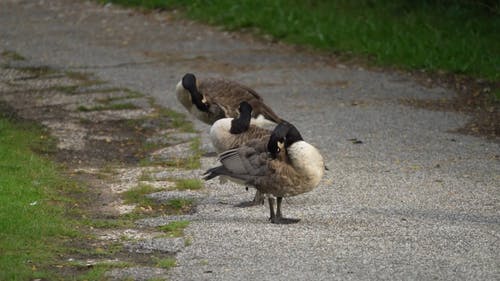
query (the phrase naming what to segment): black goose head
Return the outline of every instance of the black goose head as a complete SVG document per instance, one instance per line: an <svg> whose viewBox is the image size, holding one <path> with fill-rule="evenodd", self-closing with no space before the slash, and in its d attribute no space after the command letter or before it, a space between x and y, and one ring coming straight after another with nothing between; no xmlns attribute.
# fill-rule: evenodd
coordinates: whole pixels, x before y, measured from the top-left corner
<svg viewBox="0 0 500 281"><path fill-rule="evenodd" d="M208 106L203 101L203 97L199 92L196 83L196 78L194 74L188 73L183 76L182 81L182 86L190 93L192 102L200 111L208 112Z"/></svg>
<svg viewBox="0 0 500 281"><path fill-rule="evenodd" d="M239 134L244 132L247 131L250 125L251 118L251 114L253 109L251 105L248 102L244 101L240 103L239 108L239 117L232 120L231 123L230 133L233 134Z"/></svg>
<svg viewBox="0 0 500 281"><path fill-rule="evenodd" d="M187 73L183 76L182 81L182 86L187 90L191 92L192 91L197 91L196 82L196 78L194 74L190 73Z"/></svg>
<svg viewBox="0 0 500 281"><path fill-rule="evenodd" d="M267 147L269 152L273 158L276 158L280 150L279 143L284 144L285 149L294 143L303 139L300 133L294 125L285 121L277 125L273 131L269 139Z"/></svg>
<svg viewBox="0 0 500 281"><path fill-rule="evenodd" d="M238 111L239 109L240 114L248 113L252 114L251 113L253 109L251 105L246 101L244 101L240 103L239 107Z"/></svg>

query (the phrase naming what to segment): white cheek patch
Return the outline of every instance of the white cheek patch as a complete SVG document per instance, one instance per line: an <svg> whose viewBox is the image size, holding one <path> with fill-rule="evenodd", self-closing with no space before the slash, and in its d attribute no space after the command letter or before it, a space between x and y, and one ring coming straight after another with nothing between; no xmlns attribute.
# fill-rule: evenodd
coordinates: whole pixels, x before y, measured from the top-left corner
<svg viewBox="0 0 500 281"><path fill-rule="evenodd" d="M182 80L181 80L177 83L176 87L176 91L184 90L184 87L182 85Z"/></svg>
<svg viewBox="0 0 500 281"><path fill-rule="evenodd" d="M279 149L282 151L283 151L284 147L285 147L284 142L278 142L277 144Z"/></svg>
<svg viewBox="0 0 500 281"><path fill-rule="evenodd" d="M182 80L178 82L176 86L176 95L178 100L186 109L191 110L189 109L193 106L192 103L191 96L189 92L182 86Z"/></svg>

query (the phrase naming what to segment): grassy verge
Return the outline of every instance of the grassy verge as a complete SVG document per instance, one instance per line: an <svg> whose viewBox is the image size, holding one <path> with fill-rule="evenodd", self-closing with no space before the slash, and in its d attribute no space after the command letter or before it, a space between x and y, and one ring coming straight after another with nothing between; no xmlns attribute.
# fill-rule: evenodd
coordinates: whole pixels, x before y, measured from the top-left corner
<svg viewBox="0 0 500 281"><path fill-rule="evenodd" d="M197 190L203 188L204 185L202 181L198 179L194 179L190 178L192 179L176 179L175 182L175 189L182 190Z"/></svg>
<svg viewBox="0 0 500 281"><path fill-rule="evenodd" d="M160 230L166 233L167 237L182 237L184 234L184 229L188 226L190 222L185 220L180 220L182 221L176 221L169 223L169 224L157 227Z"/></svg>
<svg viewBox="0 0 500 281"><path fill-rule="evenodd" d="M172 215L188 213L191 211L194 205L194 199L175 198L162 202L146 196L147 195L160 190L148 185L141 185L126 191L122 194L125 204L134 204L137 206L129 216L135 218L147 214L159 213Z"/></svg>
<svg viewBox="0 0 500 281"><path fill-rule="evenodd" d="M46 280L57 280L55 273L51 268L57 261L58 255L64 253L64 242L79 235L76 223L67 217L65 206L68 201L61 193L75 188L58 174L57 169L54 164L32 151L45 152L53 149L48 135L39 127L32 124L14 122L0 115L0 254L0 280L30 280L39 278Z"/></svg>
<svg viewBox="0 0 500 281"><path fill-rule="evenodd" d="M201 20L213 24L222 25L229 29L251 29L290 43L303 44L344 54L365 57L380 65L394 65L414 69L422 69L460 73L495 81L500 79L500 33L495 31L500 30L500 5L496 1L484 0L479 1L453 0L432 1L428 0L410 1L337 0L331 1L271 0L243 0L239 1L225 0L101 0L101 2L111 2L148 8L182 8L190 18Z"/></svg>
<svg viewBox="0 0 500 281"><path fill-rule="evenodd" d="M101 106L95 106L91 107L81 106L78 107L77 110L85 112L95 111L112 110L129 110L138 109L139 107L131 103L116 103L118 104L113 104Z"/></svg>

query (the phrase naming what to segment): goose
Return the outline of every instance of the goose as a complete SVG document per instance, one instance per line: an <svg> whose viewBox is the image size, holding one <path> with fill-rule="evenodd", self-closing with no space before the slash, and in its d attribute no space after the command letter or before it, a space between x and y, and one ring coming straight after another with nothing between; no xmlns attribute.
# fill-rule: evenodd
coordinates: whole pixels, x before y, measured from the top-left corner
<svg viewBox="0 0 500 281"><path fill-rule="evenodd" d="M255 139L237 148L226 151L219 155L219 160L222 165L207 170L203 176L204 181L220 176L228 177L238 183L254 187L268 196L271 223L280 224L297 223L299 219L282 217L281 206L283 198L298 195L313 190L319 183L324 173L325 167L323 158L318 149L303 140L302 136L295 126L287 122L282 122L276 126L268 140ZM272 196L276 197L276 212L273 205L275 201Z"/></svg>
<svg viewBox="0 0 500 281"><path fill-rule="evenodd" d="M218 154L228 150L236 148L253 139L267 139L271 136L272 131L258 126L252 123L251 114L253 110L252 106L248 102L244 101L239 104L238 110L239 114L238 118L223 118L218 120L211 126L209 134L211 142Z"/></svg>
<svg viewBox="0 0 500 281"><path fill-rule="evenodd" d="M239 112L239 118L223 118L218 120L211 126L209 135L211 142L215 149L217 154L219 154L225 151L236 148L249 141L255 139L268 139L270 136L272 131L257 126L251 123L251 115L253 108L248 102L244 101L240 103L238 110ZM261 205L264 203L264 196L257 190L253 201L241 203L239 206L241 207Z"/></svg>
<svg viewBox="0 0 500 281"><path fill-rule="evenodd" d="M262 97L252 89L236 82L223 79L213 78L209 78L198 81L193 73L186 73L176 86L176 96L180 103L192 114L201 121L207 124L211 125L219 119L229 117L236 118L238 115L238 106L243 101L248 102L253 108L252 115L253 123L261 127L273 128L279 123L283 121L273 110L264 103Z"/></svg>

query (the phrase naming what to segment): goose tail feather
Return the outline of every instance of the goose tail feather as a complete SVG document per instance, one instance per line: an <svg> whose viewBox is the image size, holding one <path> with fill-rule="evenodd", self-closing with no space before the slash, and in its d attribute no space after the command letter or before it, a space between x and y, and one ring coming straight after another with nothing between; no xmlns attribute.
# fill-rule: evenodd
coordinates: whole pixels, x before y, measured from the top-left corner
<svg viewBox="0 0 500 281"><path fill-rule="evenodd" d="M202 178L207 181L208 180L212 179L218 176L227 174L227 171L224 166L217 166L219 167L215 167L208 170L203 174Z"/></svg>

